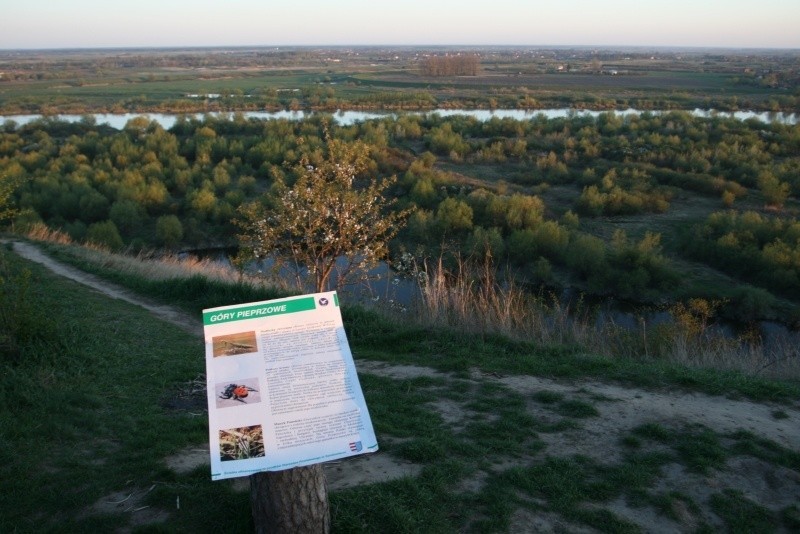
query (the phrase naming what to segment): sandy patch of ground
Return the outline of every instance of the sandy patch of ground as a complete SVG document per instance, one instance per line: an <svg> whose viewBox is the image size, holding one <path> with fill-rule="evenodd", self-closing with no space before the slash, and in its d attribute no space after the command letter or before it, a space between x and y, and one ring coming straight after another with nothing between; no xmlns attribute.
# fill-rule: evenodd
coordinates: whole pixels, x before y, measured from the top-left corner
<svg viewBox="0 0 800 534"><path fill-rule="evenodd" d="M577 454L582 454L600 459L611 459L606 455L617 448L619 436L645 423L658 422L666 425L701 424L716 432L726 434L742 429L794 450L800 450L800 410L795 406L777 406L749 401L735 400L693 392L679 391L657 392L597 382L581 382L574 384L565 384L542 378L526 376L512 376L495 380L524 395L529 395L539 391L551 391L565 394L572 398L604 398L606 402L598 402L594 405L600 412L600 416L583 420L581 429L560 434L554 437L559 440L559 448L567 446ZM777 420L772 413L779 409L788 416ZM565 444L562 440L565 436L571 439Z"/></svg>
<svg viewBox="0 0 800 534"><path fill-rule="evenodd" d="M384 452L379 451L375 453L357 456L325 464L324 467L329 489L333 491L369 484L388 481L409 476L416 476L423 466L395 458Z"/></svg>
<svg viewBox="0 0 800 534"><path fill-rule="evenodd" d="M539 511L535 512L525 509L519 509L512 515L508 532L519 534L541 534L560 533L583 534L591 534L597 532L593 529L565 521L557 514Z"/></svg>
<svg viewBox="0 0 800 534"><path fill-rule="evenodd" d="M144 499L148 493L154 489L155 485L145 489L137 488L115 492L100 498L86 510L86 514L127 514L129 518L127 526L115 532L122 534L130 532L137 527L165 522L169 517L169 512L143 504Z"/></svg>
<svg viewBox="0 0 800 534"><path fill-rule="evenodd" d="M171 470L179 474L186 474L203 465L208 466L210 474L210 453L208 447L201 447L193 446L185 449L172 456L166 458L165 462Z"/></svg>
<svg viewBox="0 0 800 534"><path fill-rule="evenodd" d="M581 454L609 461L608 452L619 447L617 437L647 422L660 422L666 424L701 424L718 433L730 433L743 429L794 450L800 450L800 410L797 405L789 406L738 400L686 391L652 391L598 382L582 382L568 383L532 376L497 376L473 372L473 380L495 381L525 396L544 391L560 393L570 398L602 399L595 404L601 416L583 420L580 429L566 431L552 436L564 454ZM358 371L396 379L423 377L448 378L447 374L429 368L370 361L356 361ZM445 421L453 425L469 414L456 403L435 398L430 405L437 408ZM545 418L550 414L533 401L528 408L535 414ZM778 409L785 414L782 418L775 418L774 414ZM564 435L572 436L568 443L563 442Z"/></svg>
<svg viewBox="0 0 800 534"><path fill-rule="evenodd" d="M578 427L538 436L548 445L543 453L566 457L584 455L600 463L614 464L621 462L626 451L620 441L634 429L646 423L655 423L676 431L699 425L723 436L743 429L794 451L800 451L800 411L796 403L790 406L731 399L684 391L651 391L605 383L580 381L568 383L538 377L489 375L475 371L472 376L473 381L489 381L501 384L526 397L542 392L562 394L565 398L591 402L600 415L581 419ZM690 472L681 464L668 464L652 489L655 494L676 493L686 496L703 509L702 517L696 516L684 502L678 499L672 503L672 519L650 506L631 505L622 497L599 506L639 526L648 533L694 532L703 521L710 522L712 528L724 530L725 526L709 510L711 497L727 488L734 488L745 497L775 512L800 502L800 473L750 456L732 456L722 469L713 469L704 474ZM594 532L594 530L566 522L556 514L519 509L512 516L509 532ZM357 362L359 371L397 379L424 377L449 378L448 374L428 368L372 362ZM427 405L438 412L444 421L456 432L472 414L457 401L433 398ZM528 412L538 420L546 421L554 415L548 406L532 400L527 403ZM501 471L532 460L506 458L494 464L493 469ZM484 477L480 474L462 484L461 491L479 491Z"/></svg>
<svg viewBox="0 0 800 534"><path fill-rule="evenodd" d="M422 466L392 457L384 452L379 451L375 453L362 455L323 464L329 489L333 491L364 485L392 480L408 476L414 476L418 474ZM210 471L210 464L209 451L207 447L189 447L165 459L167 466L178 474L185 474L204 466ZM235 485L235 489L244 491L249 489L248 477L242 477L236 480L240 482Z"/></svg>

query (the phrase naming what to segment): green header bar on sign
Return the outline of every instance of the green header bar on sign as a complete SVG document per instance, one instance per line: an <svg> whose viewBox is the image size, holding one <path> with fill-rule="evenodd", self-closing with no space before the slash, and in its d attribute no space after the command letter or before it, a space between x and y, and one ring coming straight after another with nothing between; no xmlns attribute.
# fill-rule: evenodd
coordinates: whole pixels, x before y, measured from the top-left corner
<svg viewBox="0 0 800 534"><path fill-rule="evenodd" d="M314 297L304 297L298 299L274 302L265 302L257 304L249 304L238 307L224 308L226 309L211 311L204 311L203 316L204 325L210 325L242 320L307 311L315 309L315 302Z"/></svg>

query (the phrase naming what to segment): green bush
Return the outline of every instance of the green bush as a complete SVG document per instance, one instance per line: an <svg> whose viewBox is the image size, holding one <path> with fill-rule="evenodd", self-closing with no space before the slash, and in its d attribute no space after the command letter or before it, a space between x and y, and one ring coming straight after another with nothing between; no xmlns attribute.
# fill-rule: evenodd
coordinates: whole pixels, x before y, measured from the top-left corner
<svg viewBox="0 0 800 534"><path fill-rule="evenodd" d="M182 241L184 232L182 224L177 216L173 215L166 215L158 218L156 222L156 237L160 243L168 247L175 247Z"/></svg>
<svg viewBox="0 0 800 534"><path fill-rule="evenodd" d="M726 314L739 321L750 323L767 316L776 303L775 297L767 291L756 287L745 286L735 290L724 310Z"/></svg>
<svg viewBox="0 0 800 534"><path fill-rule="evenodd" d="M114 222L109 220L104 222L94 223L89 226L87 231L86 238L87 242L107 248L113 251L120 249L125 245Z"/></svg>

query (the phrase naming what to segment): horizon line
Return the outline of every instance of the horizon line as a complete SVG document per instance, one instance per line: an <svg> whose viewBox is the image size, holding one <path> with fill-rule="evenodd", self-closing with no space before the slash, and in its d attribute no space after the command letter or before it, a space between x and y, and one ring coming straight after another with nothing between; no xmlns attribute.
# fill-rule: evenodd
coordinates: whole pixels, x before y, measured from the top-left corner
<svg viewBox="0 0 800 534"><path fill-rule="evenodd" d="M262 49L294 49L325 48L329 49L342 48L439 48L494 49L524 48L535 49L596 49L615 50L628 49L669 50L713 50L800 51L800 47L750 45L746 46L702 45L628 44L611 45L607 44L395 44L386 43L382 44L247 44L215 45L126 45L37 47L0 48L0 52L15 52L78 51L161 50Z"/></svg>

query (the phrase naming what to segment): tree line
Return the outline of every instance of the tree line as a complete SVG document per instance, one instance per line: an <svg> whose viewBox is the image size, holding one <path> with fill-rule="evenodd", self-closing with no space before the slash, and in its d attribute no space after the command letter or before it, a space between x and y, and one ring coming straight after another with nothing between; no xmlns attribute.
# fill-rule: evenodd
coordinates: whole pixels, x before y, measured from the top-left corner
<svg viewBox="0 0 800 534"><path fill-rule="evenodd" d="M480 67L480 61L478 55L463 54L453 55L437 56L433 55L428 57L423 60L421 66L422 74L426 76L474 76L478 75Z"/></svg>

